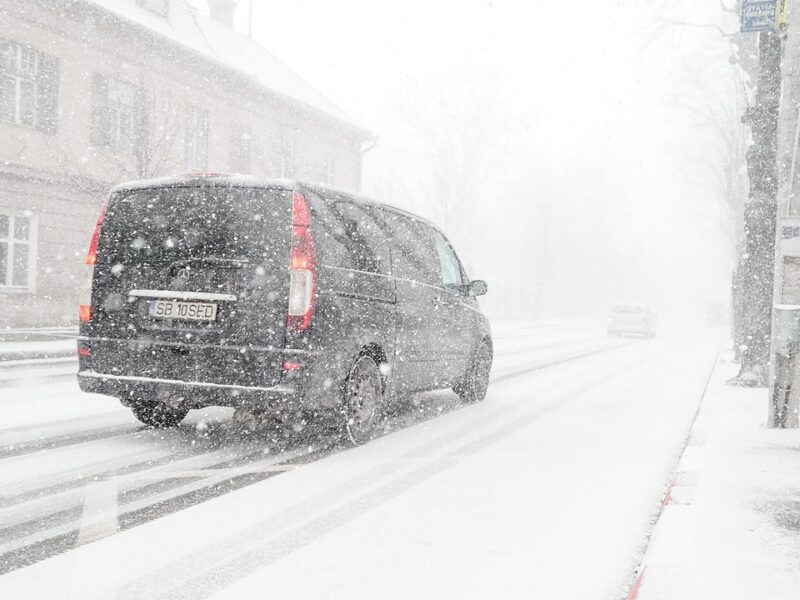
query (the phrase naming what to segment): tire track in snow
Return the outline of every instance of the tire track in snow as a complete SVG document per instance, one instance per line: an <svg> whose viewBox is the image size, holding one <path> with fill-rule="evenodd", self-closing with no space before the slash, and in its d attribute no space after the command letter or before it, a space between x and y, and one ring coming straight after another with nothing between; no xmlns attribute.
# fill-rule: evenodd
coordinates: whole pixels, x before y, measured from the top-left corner
<svg viewBox="0 0 800 600"><path fill-rule="evenodd" d="M120 503L123 512L118 516L118 529L121 531L249 485L262 481L285 470L280 468L269 472L238 474L234 469L229 472L215 476L212 482L204 478L187 483L185 479L176 483L170 477L169 471L165 471L161 481L132 490L137 496L138 501L133 508L128 501ZM48 515L44 518L57 521L56 525L49 523L46 534L0 555L0 574L16 569L71 549L77 545L80 539L77 523L83 512L82 504L75 504L53 515ZM589 356L627 347L629 343L615 343L574 355L570 355L549 361L545 360L526 367L502 374L491 379L495 383ZM402 415L390 422L386 434L427 421L441 413L435 411L431 414ZM19 534L27 526L42 522L42 516L38 515L25 523L18 523L0 533L0 537L10 534ZM317 460L342 449L332 448L315 455L313 459ZM144 480L149 469L145 468L122 478L134 479L137 472ZM464 430L464 434L475 432L476 428L474 424ZM175 454L165 457L167 464L173 464ZM465 407L459 404L448 411ZM506 411L499 408L498 414Z"/></svg>
<svg viewBox="0 0 800 600"><path fill-rule="evenodd" d="M129 424L104 427L75 434L73 433L50 437L23 441L0 448L0 460L47 450L51 450L73 445L125 436L145 430L145 426Z"/></svg>
<svg viewBox="0 0 800 600"><path fill-rule="evenodd" d="M286 453L258 461L251 458L264 456L263 451L248 456L236 467L222 469L206 468L198 470L176 472L177 478L168 470L140 477L114 478L94 483L85 489L80 502L54 516L64 522L51 525L37 534L29 535L16 542L3 542L6 549L0 556L0 575L40 561L80 545L194 505L279 474L310 460L318 460L319 454L296 449ZM0 533L0 538L6 540L8 534L18 534L25 524L17 524ZM95 503L97 490L99 485L104 495L100 502ZM117 492L113 498L106 493L112 486ZM135 487L123 492L123 485L133 483ZM228 460L218 464L231 464ZM142 481L146 485L136 487Z"/></svg>
<svg viewBox="0 0 800 600"><path fill-rule="evenodd" d="M9 428L0 430L0 459L46 450L52 450L72 445L125 435L124 426L129 427L127 433L146 430L141 424L132 421L127 415L112 414L70 418ZM512 355L517 357L538 351L546 352L553 349L574 346L582 346L593 341L604 342L606 338L599 336L552 343L537 337L538 329L519 337L530 337L532 344L521 347L514 347L505 352L503 342L507 337L498 337L495 341L496 358ZM66 393L57 389L51 392L45 397L55 397ZM66 428L79 430L52 436L54 432L62 431ZM565 334L576 334L584 328L565 330ZM82 394L76 390L69 393ZM13 440L11 444L7 441L9 437ZM580 358L582 353L575 357Z"/></svg>
<svg viewBox="0 0 800 600"><path fill-rule="evenodd" d="M590 370L594 376L576 385L574 372L536 391L542 391L554 388L563 390L566 383L568 392L559 400L545 404L498 428L493 429L470 442L457 446L439 458L404 473L402 469L417 460L426 458L440 448L450 446L494 424L498 418L512 410L510 406L504 405L465 424L453 432L449 432L325 491L225 539L209 546L143 577L124 584L119 592L122 599L131 600L143 597L176 598L205 598L239 579L313 541L328 532L345 525L365 512L411 489L484 448L511 435L560 408L576 400L579 394L644 362L686 344L682 342L643 356L639 356L623 365L609 369L605 363ZM356 494L368 487L393 476L378 489L354 498ZM181 580L185 582L165 592L164 581Z"/></svg>

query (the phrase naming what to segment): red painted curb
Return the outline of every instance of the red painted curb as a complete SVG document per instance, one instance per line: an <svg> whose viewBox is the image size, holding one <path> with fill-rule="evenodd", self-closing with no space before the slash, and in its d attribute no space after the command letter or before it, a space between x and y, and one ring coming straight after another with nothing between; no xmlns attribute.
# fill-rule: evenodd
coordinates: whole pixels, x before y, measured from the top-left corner
<svg viewBox="0 0 800 600"><path fill-rule="evenodd" d="M667 492L662 504L662 509L673 502L672 494L672 489L675 484L675 480L674 478L667 488ZM660 520L660 514L659 517Z"/></svg>
<svg viewBox="0 0 800 600"><path fill-rule="evenodd" d="M626 599L627 600L637 600L638 598L640 589L646 569L644 566L641 571L637 577Z"/></svg>

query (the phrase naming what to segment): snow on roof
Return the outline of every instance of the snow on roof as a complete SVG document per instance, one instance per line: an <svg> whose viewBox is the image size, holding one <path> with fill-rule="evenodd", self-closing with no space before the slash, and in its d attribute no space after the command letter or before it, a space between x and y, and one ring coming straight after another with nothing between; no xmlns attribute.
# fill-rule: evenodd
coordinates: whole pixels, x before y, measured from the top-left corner
<svg viewBox="0 0 800 600"><path fill-rule="evenodd" d="M282 63L255 40L200 14L183 0L171 0L169 17L165 18L137 4L136 0L86 0L91 4L98 6L125 20L147 29L252 79L265 88L304 104L332 117L369 137L369 131L296 73Z"/></svg>

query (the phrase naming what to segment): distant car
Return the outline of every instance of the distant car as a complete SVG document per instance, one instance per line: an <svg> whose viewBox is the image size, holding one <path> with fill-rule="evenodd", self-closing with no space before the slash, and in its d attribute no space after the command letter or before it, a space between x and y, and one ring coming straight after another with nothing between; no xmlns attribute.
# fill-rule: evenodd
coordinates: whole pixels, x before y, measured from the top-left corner
<svg viewBox="0 0 800 600"><path fill-rule="evenodd" d="M612 309L608 319L607 330L609 336L629 334L635 334L647 337L655 337L656 321L655 314L646 306L638 304L619 304Z"/></svg>
<svg viewBox="0 0 800 600"><path fill-rule="evenodd" d="M115 188L101 213L87 260L92 272L91 292L80 309L79 380L82 390L117 396L140 421L152 426L176 426L191 409L215 404L275 414L282 420L333 419L356 444L370 439L386 404L405 393L451 387L467 403L485 398L492 358L492 340L488 321L475 299L488 291L485 281L468 279L452 246L440 230L417 216L340 190L288 181L224 176L189 176L132 183Z"/></svg>

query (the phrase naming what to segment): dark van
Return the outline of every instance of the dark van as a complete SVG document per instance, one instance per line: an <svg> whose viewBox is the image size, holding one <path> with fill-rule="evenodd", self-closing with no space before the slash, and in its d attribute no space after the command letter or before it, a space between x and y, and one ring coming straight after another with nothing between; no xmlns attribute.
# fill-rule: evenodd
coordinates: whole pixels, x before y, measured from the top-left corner
<svg viewBox="0 0 800 600"><path fill-rule="evenodd" d="M353 443L368 441L388 404L411 392L451 387L466 402L484 399L492 360L492 341L488 320L480 311L475 297L486 292L486 282L469 279L443 232L417 216L340 190L283 180L267 180L238 176L190 176L122 184L113 190L102 210L86 259L91 271L91 293L80 307L79 378L81 390L117 396L144 424L163 427L177 425L191 409L215 404L271 413L283 420L333 417Z"/></svg>

